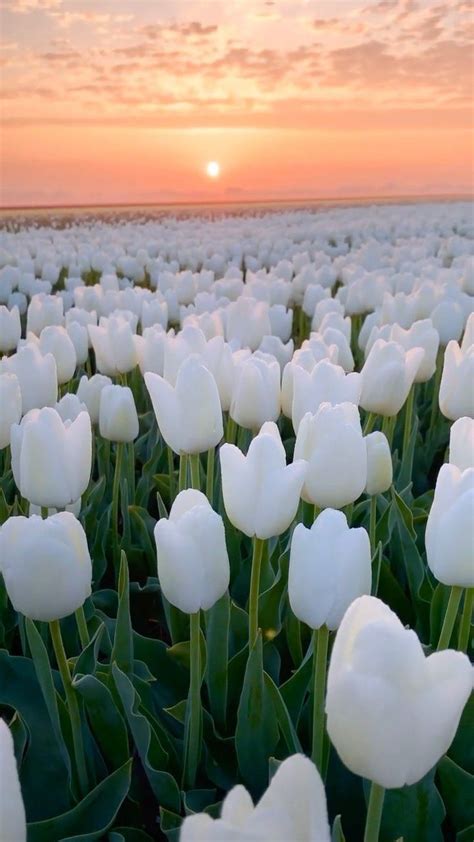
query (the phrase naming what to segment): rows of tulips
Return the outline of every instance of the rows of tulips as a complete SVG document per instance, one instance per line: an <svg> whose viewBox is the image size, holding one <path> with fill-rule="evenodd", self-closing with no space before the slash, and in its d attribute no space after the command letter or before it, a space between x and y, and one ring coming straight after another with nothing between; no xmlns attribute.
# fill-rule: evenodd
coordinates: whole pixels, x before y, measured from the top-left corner
<svg viewBox="0 0 474 842"><path fill-rule="evenodd" d="M4 232L0 240L0 612L0 839L4 842L107 839L111 842L246 840L429 842L472 839L474 833L472 616L474 591L474 262L465 206L431 208L425 221L411 209L383 209L367 223L368 210L335 213L331 235L322 216L289 213L252 219L80 226ZM97 255L81 266L86 245L94 240ZM164 246L163 229L176 239ZM215 236L219 252L207 244Z"/></svg>

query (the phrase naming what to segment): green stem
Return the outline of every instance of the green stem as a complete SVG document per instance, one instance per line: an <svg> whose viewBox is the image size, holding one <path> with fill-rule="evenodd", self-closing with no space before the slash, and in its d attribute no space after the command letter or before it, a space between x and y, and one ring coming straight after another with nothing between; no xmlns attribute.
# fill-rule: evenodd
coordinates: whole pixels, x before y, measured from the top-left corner
<svg viewBox="0 0 474 842"><path fill-rule="evenodd" d="M178 484L178 492L184 491L187 487L187 475L188 459L188 455L182 452L180 455L179 469Z"/></svg>
<svg viewBox="0 0 474 842"><path fill-rule="evenodd" d="M363 431L364 436L368 435L373 429L375 424L376 418L376 413L369 412L366 419L365 424Z"/></svg>
<svg viewBox="0 0 474 842"><path fill-rule="evenodd" d="M378 842L382 815L384 798L385 792L384 788L372 781L367 812L365 831L364 838L364 842Z"/></svg>
<svg viewBox="0 0 474 842"><path fill-rule="evenodd" d="M386 437L391 450L393 436L396 420L396 416L384 416L382 424L382 431Z"/></svg>
<svg viewBox="0 0 474 842"><path fill-rule="evenodd" d="M189 456L191 479L191 486L193 489L200 490L200 456L197 452L196 454L190 454Z"/></svg>
<svg viewBox="0 0 474 842"><path fill-rule="evenodd" d="M83 649L87 646L90 641L90 637L85 617L84 608L82 604L75 612L75 616L79 634L81 645Z"/></svg>
<svg viewBox="0 0 474 842"><path fill-rule="evenodd" d="M212 507L213 506L214 488L214 479L215 457L215 448L209 448L207 455L206 485L206 495Z"/></svg>
<svg viewBox="0 0 474 842"><path fill-rule="evenodd" d="M313 631L313 716L312 739L312 759L322 776L323 770L323 753L325 726L325 713L324 709L326 682L327 658L329 635L329 628L325 624L319 628Z"/></svg>
<svg viewBox="0 0 474 842"><path fill-rule="evenodd" d="M41 506L41 516L43 519L47 519L48 518L49 508L46 506Z"/></svg>
<svg viewBox="0 0 474 842"><path fill-rule="evenodd" d="M353 514L354 504L353 502L348 504L348 505L344 507L344 513L346 517L348 526L351 527L352 518Z"/></svg>
<svg viewBox="0 0 474 842"><path fill-rule="evenodd" d="M441 632L437 647L437 651L448 649L451 638L463 590L460 586L452 586Z"/></svg>
<svg viewBox="0 0 474 842"><path fill-rule="evenodd" d="M201 680L200 645L200 611L190 615L190 684L189 688L186 735L185 781L188 787L194 787L198 767L201 753L202 725Z"/></svg>
<svg viewBox="0 0 474 842"><path fill-rule="evenodd" d="M129 501L132 505L135 497L135 456L134 445L133 441L128 443L128 464L129 486L128 490L129 496Z"/></svg>
<svg viewBox="0 0 474 842"><path fill-rule="evenodd" d="M237 430L237 423L229 416L227 424L225 439L227 443L234 444L236 440Z"/></svg>
<svg viewBox="0 0 474 842"><path fill-rule="evenodd" d="M412 426L415 389L415 384L412 384L407 399L405 406L404 431L403 438L402 456L405 456L409 444Z"/></svg>
<svg viewBox="0 0 474 842"><path fill-rule="evenodd" d="M174 465L174 454L172 449L167 445L167 460L168 464L169 486L170 500L170 504L173 502L175 495Z"/></svg>
<svg viewBox="0 0 474 842"><path fill-rule="evenodd" d="M253 551L251 573L250 591L249 598L249 649L253 646L258 634L258 604L261 566L265 541L254 536L253 541Z"/></svg>
<svg viewBox="0 0 474 842"><path fill-rule="evenodd" d="M370 499L369 529L369 534L371 551L372 557L375 552L376 532L377 506L377 497L374 493Z"/></svg>
<svg viewBox="0 0 474 842"><path fill-rule="evenodd" d="M474 587L465 589L464 594L464 603L459 630L458 645L458 650L465 653L468 649L472 620L474 596Z"/></svg>
<svg viewBox="0 0 474 842"><path fill-rule="evenodd" d="M112 497L112 523L114 531L115 559L115 563L118 564L119 556L119 526L118 522L120 487L121 472L124 444L121 442L117 442L116 447L116 456Z"/></svg>
<svg viewBox="0 0 474 842"><path fill-rule="evenodd" d="M430 418L427 438L431 438L436 419L439 413L439 392L444 362L444 349L440 348L438 352L433 382L433 389L431 405Z"/></svg>
<svg viewBox="0 0 474 842"><path fill-rule="evenodd" d="M50 631L54 650L65 693L67 706L70 718L73 743L76 767L80 790L82 795L86 795L88 788L88 783L82 734L81 721L78 703L75 692L72 686L72 682L61 633L60 624L58 620L54 620L49 623Z"/></svg>

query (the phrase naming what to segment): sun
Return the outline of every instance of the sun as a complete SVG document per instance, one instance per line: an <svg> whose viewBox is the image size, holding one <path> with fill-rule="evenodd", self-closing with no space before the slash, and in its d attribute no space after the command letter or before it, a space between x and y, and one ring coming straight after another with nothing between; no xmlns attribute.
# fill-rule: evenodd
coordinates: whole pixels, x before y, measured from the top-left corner
<svg viewBox="0 0 474 842"><path fill-rule="evenodd" d="M208 176L213 179L217 178L220 173L220 164L216 161L209 161L206 166L206 172Z"/></svg>

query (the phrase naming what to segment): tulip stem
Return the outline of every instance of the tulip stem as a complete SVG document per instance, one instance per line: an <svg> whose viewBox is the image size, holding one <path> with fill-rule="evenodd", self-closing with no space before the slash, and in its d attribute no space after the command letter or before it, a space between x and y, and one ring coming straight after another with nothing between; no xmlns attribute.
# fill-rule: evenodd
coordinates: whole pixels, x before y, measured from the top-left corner
<svg viewBox="0 0 474 842"><path fill-rule="evenodd" d="M81 645L83 649L88 645L90 641L90 637L85 616L83 605L82 605L75 611L75 616L80 639Z"/></svg>
<svg viewBox="0 0 474 842"><path fill-rule="evenodd" d="M231 444L235 444L236 437L237 433L237 423L229 416L227 423L226 433L225 438L226 438L226 442Z"/></svg>
<svg viewBox="0 0 474 842"><path fill-rule="evenodd" d="M444 364L444 352L442 348L439 348L436 363L436 367L433 380L433 389L429 424L427 438L431 438L432 436L435 423L439 410L439 394L443 368Z"/></svg>
<svg viewBox="0 0 474 842"><path fill-rule="evenodd" d="M57 663L65 693L67 706L70 718L75 760L78 779L81 795L86 795L88 788L88 784L84 750L82 735L82 729L79 708L75 692L72 685L71 676L64 648L59 620L52 620L49 624L52 641Z"/></svg>
<svg viewBox="0 0 474 842"><path fill-rule="evenodd" d="M41 506L41 515L42 519L46 519L48 518L49 510L47 506Z"/></svg>
<svg viewBox="0 0 474 842"><path fill-rule="evenodd" d="M320 628L313 631L313 717L312 740L312 752L311 756L321 775L323 775L323 755L325 724L325 714L324 707L326 684L327 658L329 635L329 629L325 623Z"/></svg>
<svg viewBox="0 0 474 842"><path fill-rule="evenodd" d="M172 449L167 445L167 459L168 465L169 483L169 487L170 505L173 501L175 496L174 471L174 455Z"/></svg>
<svg viewBox="0 0 474 842"><path fill-rule="evenodd" d="M190 454L189 457L191 477L191 486L193 489L200 490L200 461L199 452L194 454Z"/></svg>
<svg viewBox="0 0 474 842"><path fill-rule="evenodd" d="M375 424L376 418L376 414L372 412L369 412L366 418L365 425L363 431L364 436L368 435L373 429Z"/></svg>
<svg viewBox="0 0 474 842"><path fill-rule="evenodd" d="M190 615L190 681L186 719L185 748L185 783L190 787L194 787L201 752L202 726L201 684L200 629L200 610Z"/></svg>
<svg viewBox="0 0 474 842"><path fill-rule="evenodd" d="M405 457L407 452L411 434L415 391L415 384L412 384L407 399L405 406L404 431L403 436L402 456Z"/></svg>
<svg viewBox="0 0 474 842"><path fill-rule="evenodd" d="M249 602L249 649L251 649L257 637L258 631L258 604L259 594L260 576L263 553L265 543L263 539L260 539L254 536L253 541L253 548Z"/></svg>
<svg viewBox="0 0 474 842"><path fill-rule="evenodd" d="M364 837L364 842L378 842L382 815L385 792L384 788L372 781L371 787L367 812L366 823Z"/></svg>
<svg viewBox="0 0 474 842"><path fill-rule="evenodd" d="M465 589L464 594L464 603L459 630L458 645L458 650L462 652L466 653L468 649L472 620L474 596L474 587Z"/></svg>
<svg viewBox="0 0 474 842"><path fill-rule="evenodd" d="M386 437L390 448L391 448L396 421L396 416L384 416L382 424L382 431Z"/></svg>
<svg viewBox="0 0 474 842"><path fill-rule="evenodd" d="M112 503L112 521L114 532L114 549L115 563L118 564L119 556L119 526L118 522L120 487L121 471L124 446L122 442L117 442L116 447L116 458L113 484Z"/></svg>
<svg viewBox="0 0 474 842"><path fill-rule="evenodd" d="M206 488L206 495L212 507L213 506L214 488L214 478L215 456L215 450L213 447L208 449L207 456Z"/></svg>
<svg viewBox="0 0 474 842"><path fill-rule="evenodd" d="M187 477L188 457L186 453L181 453L180 456L179 468L178 485L178 492L184 491L187 487Z"/></svg>
<svg viewBox="0 0 474 842"><path fill-rule="evenodd" d="M376 530L377 508L377 497L374 493L370 499L369 530L369 534L371 551L372 556L374 555L376 548Z"/></svg>
<svg viewBox="0 0 474 842"><path fill-rule="evenodd" d="M463 590L460 586L452 586L441 632L437 647L437 651L448 649L451 638Z"/></svg>

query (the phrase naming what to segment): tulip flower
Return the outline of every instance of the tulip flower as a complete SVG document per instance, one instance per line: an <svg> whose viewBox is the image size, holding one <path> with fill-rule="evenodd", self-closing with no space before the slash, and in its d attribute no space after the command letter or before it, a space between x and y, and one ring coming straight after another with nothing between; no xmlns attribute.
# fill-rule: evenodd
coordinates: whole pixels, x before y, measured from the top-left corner
<svg viewBox="0 0 474 842"><path fill-rule="evenodd" d="M443 415L450 420L456 420L464 416L474 417L474 390L472 386L474 379L474 344L462 349L455 340L449 342L446 348L439 392L439 407Z"/></svg>
<svg viewBox="0 0 474 842"><path fill-rule="evenodd" d="M161 518L156 525L154 532L157 550L158 576L163 594L171 604L190 615L190 688L188 700L188 725L185 738L186 746L185 774L187 782L193 786L201 752L202 711L201 704L200 621L200 609L209 610L226 591L229 585L230 571L222 518L212 509L206 497L198 490L188 489L178 494L171 508L169 518Z"/></svg>
<svg viewBox="0 0 474 842"><path fill-rule="evenodd" d="M226 444L221 447L220 454L223 499L227 515L232 524L248 536L254 538L249 604L249 641L253 644L258 628L258 601L260 574L264 539L279 535L289 527L296 514L306 471L306 463L300 459L287 466L285 452L276 423L267 422L252 441L246 456L234 445Z"/></svg>
<svg viewBox="0 0 474 842"><path fill-rule="evenodd" d="M97 369L100 373L110 376L127 373L137 366L137 356L132 327L122 312L120 315L101 318L98 326L92 325L88 326L89 335L94 349Z"/></svg>
<svg viewBox="0 0 474 842"><path fill-rule="evenodd" d="M45 327L55 325L62 326L64 322L64 308L62 299L58 296L40 293L33 296L28 307L26 328L27 332L31 332L39 336Z"/></svg>
<svg viewBox="0 0 474 842"><path fill-rule="evenodd" d="M12 426L11 435L12 469L15 482L23 497L35 504L44 507L63 508L80 498L88 486L91 473L91 424L88 412L81 412L73 422L63 421L57 411L48 407L38 410L32 410L25 415L20 423Z"/></svg>
<svg viewBox="0 0 474 842"><path fill-rule="evenodd" d="M0 801L0 838L6 842L27 842L27 830L25 813L15 755L13 739L8 725L0 718L0 779L2 783L2 791Z"/></svg>
<svg viewBox="0 0 474 842"><path fill-rule="evenodd" d="M295 369L293 389L292 418L293 428L297 434L302 417L307 413L316 414L322 403L328 403L333 406L346 402L358 405L361 391L361 375L357 373L346 374L341 366L332 364L329 360L323 359L315 365L310 373L301 368Z"/></svg>
<svg viewBox="0 0 474 842"><path fill-rule="evenodd" d="M87 407L84 403L81 402L77 396L71 393L66 393L59 402L56 403L54 408L58 413L63 421L63 422L70 421L70 422L75 421L78 416L81 412L88 412Z"/></svg>
<svg viewBox="0 0 474 842"><path fill-rule="evenodd" d="M252 356L240 360L236 366L235 381L230 409L230 416L235 423L247 429L258 431L266 421L276 421L280 414L280 367L276 359L270 355L256 352Z"/></svg>
<svg viewBox="0 0 474 842"><path fill-rule="evenodd" d="M134 339L138 363L142 376L146 371L151 371L162 376L164 368L164 361L165 349L167 341L167 335L163 328L159 325L144 328L142 335L135 335Z"/></svg>
<svg viewBox="0 0 474 842"><path fill-rule="evenodd" d="M137 438L139 430L139 422L132 391L129 387L117 385L106 385L101 388L99 410L99 427L101 436L106 439L120 443L131 442Z"/></svg>
<svg viewBox="0 0 474 842"><path fill-rule="evenodd" d="M167 335L164 351L164 362L163 377L172 386L176 385L178 373L181 366L190 355L194 354L203 355L206 349L206 339L204 333L198 328L191 326L186 326L183 330L176 335Z"/></svg>
<svg viewBox="0 0 474 842"><path fill-rule="evenodd" d="M440 342L438 331L434 327L430 318L416 321L406 330L396 323L390 328L390 339L398 343L407 351L416 347L420 347L424 350L424 355L414 379L414 383L422 383L428 381L435 374L438 350Z"/></svg>
<svg viewBox="0 0 474 842"><path fill-rule="evenodd" d="M228 342L236 340L241 347L247 347L254 351L258 348L264 336L273 334L270 320L268 304L256 301L253 297L241 297L236 301L230 304L227 309L226 328L226 338Z"/></svg>
<svg viewBox="0 0 474 842"><path fill-rule="evenodd" d="M84 403L89 413L92 423L96 425L99 421L100 405L101 393L105 386L112 385L112 381L108 376L96 374L89 378L85 374L81 378L77 390L77 396L80 402Z"/></svg>
<svg viewBox="0 0 474 842"><path fill-rule="evenodd" d="M377 840L385 788L397 788L416 783L433 767L450 746L456 732L462 712L473 687L473 672L468 658L462 653L451 651L435 653L426 658L421 644L415 632L406 629L389 607L375 597L363 596L355 600L348 609L339 627L332 651L328 674L326 706L328 734L343 763L354 773L369 779L372 783L365 839Z"/></svg>
<svg viewBox="0 0 474 842"><path fill-rule="evenodd" d="M449 450L449 462L454 465L462 471L468 468L474 468L474 419L467 417L461 417L452 426L450 431Z"/></svg>
<svg viewBox="0 0 474 842"><path fill-rule="evenodd" d="M310 530L300 523L293 532L291 543L288 585L288 593L291 609L298 619L313 628L313 682L314 686L312 759L321 772L324 731L324 703L327 654L329 631L338 627L347 608L356 597L370 593L371 583L371 555L369 538L364 528L349 529L345 515L341 512L328 508L317 517Z"/></svg>
<svg viewBox="0 0 474 842"><path fill-rule="evenodd" d="M360 400L360 404L366 411L390 417L396 415L401 409L407 398L425 354L422 348L412 348L405 352L404 348L396 342L379 339L374 343L361 372L362 380L362 388Z"/></svg>
<svg viewBox="0 0 474 842"><path fill-rule="evenodd" d="M19 309L16 305L10 311L6 306L0 305L0 353L7 353L16 349L21 337L21 326Z"/></svg>
<svg viewBox="0 0 474 842"><path fill-rule="evenodd" d="M23 414L32 409L56 404L58 387L56 363L52 354L42 355L39 349L34 345L29 344L22 347L10 357L2 359L0 363L0 373L10 373L16 376L20 385Z"/></svg>
<svg viewBox="0 0 474 842"><path fill-rule="evenodd" d="M21 417L22 405L21 391L17 377L13 374L6 373L0 374L0 450L6 448L10 443L10 439L11 425L19 423Z"/></svg>
<svg viewBox="0 0 474 842"><path fill-rule="evenodd" d="M87 328L76 321L71 321L66 324L66 331L74 347L77 365L84 365L88 359L89 343L89 336Z"/></svg>
<svg viewBox="0 0 474 842"><path fill-rule="evenodd" d="M242 785L237 785L230 790L223 801L220 819L214 819L207 813L196 813L185 818L180 831L180 842L221 842L225 839L237 842L271 842L330 842L330 833L324 787L320 776L312 761L300 754L296 754L285 759L278 768L267 789L255 807L250 795Z"/></svg>
<svg viewBox="0 0 474 842"><path fill-rule="evenodd" d="M322 403L314 416L308 413L301 420L296 437L294 459L305 459L308 463L305 481L302 492L302 498L320 508L329 507L339 509L355 501L365 489L367 478L367 451L360 424L359 412L356 406L350 403L342 403L332 407L329 403Z"/></svg>
<svg viewBox="0 0 474 842"><path fill-rule="evenodd" d="M53 355L56 364L58 383L60 385L68 382L73 376L75 371L77 360L76 353L74 345L65 328L61 326L54 325L43 328L38 340L33 333L28 334L28 341L37 343L39 349L43 356L49 353Z"/></svg>

